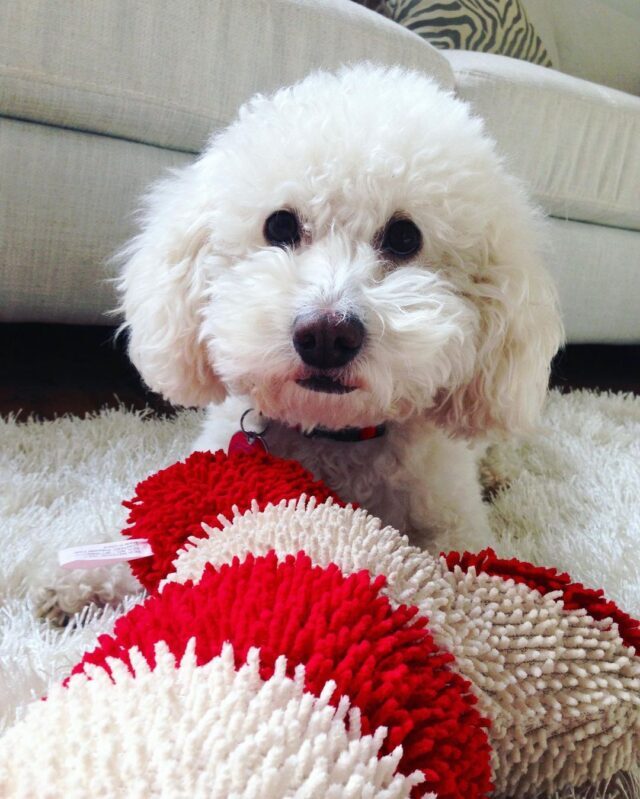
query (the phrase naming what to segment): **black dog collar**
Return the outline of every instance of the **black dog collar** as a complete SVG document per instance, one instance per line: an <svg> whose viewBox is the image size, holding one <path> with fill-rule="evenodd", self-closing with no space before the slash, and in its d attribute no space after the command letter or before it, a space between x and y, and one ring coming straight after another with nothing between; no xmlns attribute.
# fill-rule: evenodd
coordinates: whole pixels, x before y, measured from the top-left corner
<svg viewBox="0 0 640 799"><path fill-rule="evenodd" d="M371 440L380 437L386 433L386 424L379 425L362 428L351 427L338 430L330 430L325 428L319 427L303 434L309 438L321 438L344 442L355 442Z"/></svg>
<svg viewBox="0 0 640 799"><path fill-rule="evenodd" d="M331 430L321 426L304 433L300 427L295 428L307 438L320 438L343 442L355 442L366 441L378 438L384 435L386 431L386 424L361 428L349 427L338 430ZM240 422L241 431L234 435L234 441L238 436L246 439L245 447L253 448L256 443L266 450L266 444L264 440L264 436L270 424L266 419L263 428L260 432L245 429L244 421L248 414L253 410L248 408L242 415ZM238 448L238 440L234 446Z"/></svg>

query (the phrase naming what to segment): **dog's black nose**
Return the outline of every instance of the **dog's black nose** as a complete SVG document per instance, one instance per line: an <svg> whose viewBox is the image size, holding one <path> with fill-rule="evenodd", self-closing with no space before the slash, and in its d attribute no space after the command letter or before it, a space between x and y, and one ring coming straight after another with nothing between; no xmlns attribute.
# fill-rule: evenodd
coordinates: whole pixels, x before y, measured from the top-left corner
<svg viewBox="0 0 640 799"><path fill-rule="evenodd" d="M361 348L365 337L365 329L360 319L353 315L344 316L336 313L299 316L294 322L293 343L297 352L305 364L321 369L339 368L345 365L355 357Z"/></svg>

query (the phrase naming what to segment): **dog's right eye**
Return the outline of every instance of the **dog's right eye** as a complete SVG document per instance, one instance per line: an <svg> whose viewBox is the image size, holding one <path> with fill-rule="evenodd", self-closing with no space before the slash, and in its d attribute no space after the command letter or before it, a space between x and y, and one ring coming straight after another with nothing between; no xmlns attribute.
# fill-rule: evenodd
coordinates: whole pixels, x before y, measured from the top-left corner
<svg viewBox="0 0 640 799"><path fill-rule="evenodd" d="M299 222L295 214L287 210L279 210L270 215L267 219L264 226L264 234L265 238L270 244L281 247L296 246L300 241L301 235Z"/></svg>
<svg viewBox="0 0 640 799"><path fill-rule="evenodd" d="M381 244L382 250L393 256L402 259L406 259L414 255L420 250L422 243L422 237L420 231L410 219L402 218L392 218L388 224L384 232Z"/></svg>

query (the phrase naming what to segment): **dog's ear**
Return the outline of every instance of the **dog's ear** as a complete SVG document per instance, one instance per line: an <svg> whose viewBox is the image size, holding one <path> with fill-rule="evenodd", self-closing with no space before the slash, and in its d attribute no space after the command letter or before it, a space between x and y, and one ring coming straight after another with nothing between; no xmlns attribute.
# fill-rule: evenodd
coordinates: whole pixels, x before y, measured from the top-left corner
<svg viewBox="0 0 640 799"><path fill-rule="evenodd" d="M531 431L538 421L547 391L551 360L564 340L555 288L536 251L535 242L526 224L514 237L513 223L490 241L485 264L468 293L478 312L479 320L476 361L471 379L457 389L439 398L435 413L439 422L456 435L471 437L491 431L514 433Z"/></svg>
<svg viewBox="0 0 640 799"><path fill-rule="evenodd" d="M200 333L202 309L206 300L207 278L208 230L205 200L197 190L197 162L154 187L147 196L144 210L141 214L142 230L123 250L118 257L123 266L118 286L122 298L120 310L125 316L123 327L129 334L129 356L150 388L164 395L168 400L181 405L202 405L223 400L225 390L213 369Z"/></svg>

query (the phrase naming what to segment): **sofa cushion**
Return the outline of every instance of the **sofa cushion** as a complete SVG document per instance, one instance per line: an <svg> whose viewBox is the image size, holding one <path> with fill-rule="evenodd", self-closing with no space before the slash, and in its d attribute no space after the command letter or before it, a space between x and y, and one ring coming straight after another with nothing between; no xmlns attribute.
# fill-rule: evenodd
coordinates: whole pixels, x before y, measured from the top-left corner
<svg viewBox="0 0 640 799"><path fill-rule="evenodd" d="M640 342L640 315L638 311L638 298L640 294L640 235L634 231L619 228L550 218L546 227L547 240L545 250L546 261L558 290L567 340L570 343L598 342L602 343L631 344Z"/></svg>
<svg viewBox="0 0 640 799"><path fill-rule="evenodd" d="M392 19L417 33L436 47L443 49L460 49L501 54L552 67L551 60L543 42L530 21L520 0L494 0L482 3L477 0L450 0L445 4L435 3L430 0L387 0L385 13Z"/></svg>
<svg viewBox="0 0 640 799"><path fill-rule="evenodd" d="M27 3L0 3L0 115L104 134L186 151L200 151L211 130L227 124L235 115L238 106L257 91L268 91L297 80L316 67L335 68L344 62L368 58L422 70L450 89L454 78L443 55L416 36L376 13L346 0L184 0L178 4L172 0L101 0L90 7L75 0L31 0Z"/></svg>
<svg viewBox="0 0 640 799"><path fill-rule="evenodd" d="M442 51L455 72L457 93L472 104L476 112L485 119L487 128L497 141L510 170L525 180L538 201L548 213L558 217L640 230L640 98L525 62L496 55L459 51Z"/></svg>

